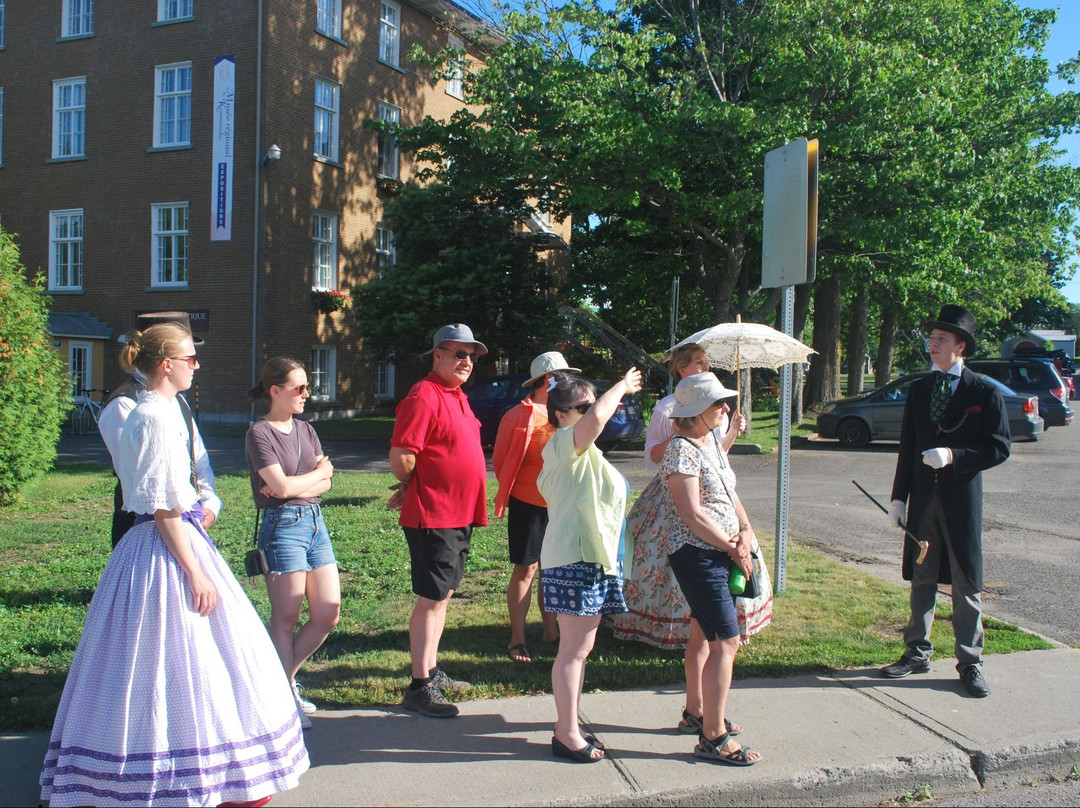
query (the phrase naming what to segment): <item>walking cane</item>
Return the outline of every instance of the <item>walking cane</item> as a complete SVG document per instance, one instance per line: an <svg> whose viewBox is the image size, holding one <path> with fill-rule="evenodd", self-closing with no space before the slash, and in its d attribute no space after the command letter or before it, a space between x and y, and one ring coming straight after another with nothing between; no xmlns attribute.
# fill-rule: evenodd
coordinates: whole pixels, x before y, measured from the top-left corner
<svg viewBox="0 0 1080 808"><path fill-rule="evenodd" d="M920 540L908 530L907 526L903 520L899 520L899 525L907 537L914 541L919 547L919 553L915 563L921 565L924 561L929 548L929 542ZM853 484L866 496L885 513L889 513L888 509L882 504L856 481L852 480Z"/></svg>

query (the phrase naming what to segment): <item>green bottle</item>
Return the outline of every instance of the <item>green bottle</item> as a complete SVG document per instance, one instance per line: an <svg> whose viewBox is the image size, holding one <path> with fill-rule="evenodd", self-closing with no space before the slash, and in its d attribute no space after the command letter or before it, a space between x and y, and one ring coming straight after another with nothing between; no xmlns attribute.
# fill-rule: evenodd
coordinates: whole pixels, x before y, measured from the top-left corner
<svg viewBox="0 0 1080 808"><path fill-rule="evenodd" d="M744 592L746 584L746 578L745 574L739 566L732 566L729 575L729 590L732 595L740 595Z"/></svg>

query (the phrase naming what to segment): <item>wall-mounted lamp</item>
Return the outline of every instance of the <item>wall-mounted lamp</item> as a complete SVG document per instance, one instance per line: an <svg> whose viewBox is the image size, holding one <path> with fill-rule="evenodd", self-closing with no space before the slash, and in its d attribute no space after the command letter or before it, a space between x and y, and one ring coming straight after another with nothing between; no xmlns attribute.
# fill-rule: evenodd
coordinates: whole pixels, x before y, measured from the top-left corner
<svg viewBox="0 0 1080 808"><path fill-rule="evenodd" d="M268 161L275 161L280 160L283 151L275 144L270 146L265 155L262 159L260 165L265 166Z"/></svg>

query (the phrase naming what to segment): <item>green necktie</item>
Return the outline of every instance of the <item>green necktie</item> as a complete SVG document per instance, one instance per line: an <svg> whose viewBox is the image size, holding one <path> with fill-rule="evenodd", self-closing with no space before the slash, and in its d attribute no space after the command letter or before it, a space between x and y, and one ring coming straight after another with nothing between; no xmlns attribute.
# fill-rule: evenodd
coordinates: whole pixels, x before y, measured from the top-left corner
<svg viewBox="0 0 1080 808"><path fill-rule="evenodd" d="M945 411L951 397L951 377L948 373L936 371L933 378L933 385L930 402L930 416L933 423L940 427L943 421Z"/></svg>

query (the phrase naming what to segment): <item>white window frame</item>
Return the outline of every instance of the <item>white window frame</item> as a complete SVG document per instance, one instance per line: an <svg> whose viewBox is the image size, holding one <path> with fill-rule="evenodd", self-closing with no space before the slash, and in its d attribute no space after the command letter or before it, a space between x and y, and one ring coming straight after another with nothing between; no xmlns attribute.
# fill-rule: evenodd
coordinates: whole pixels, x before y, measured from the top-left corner
<svg viewBox="0 0 1080 808"><path fill-rule="evenodd" d="M316 157L334 162L338 162L339 146L339 129L341 84L317 78L315 82L314 117L314 152Z"/></svg>
<svg viewBox="0 0 1080 808"><path fill-rule="evenodd" d="M83 291L83 269L84 211L81 208L49 211L49 291Z"/></svg>
<svg viewBox="0 0 1080 808"><path fill-rule="evenodd" d="M317 401L330 401L336 399L336 347L323 345L311 347L311 374L309 388L311 392L310 398Z"/></svg>
<svg viewBox="0 0 1080 808"><path fill-rule="evenodd" d="M387 0L381 0L379 38L379 61L396 68L400 68L401 20L401 7L398 3Z"/></svg>
<svg viewBox="0 0 1080 808"><path fill-rule="evenodd" d="M316 31L337 39L341 39L342 29L342 5L341 0L317 0L317 14Z"/></svg>
<svg viewBox="0 0 1080 808"><path fill-rule="evenodd" d="M190 210L189 202L156 203L151 205L151 234L152 238L151 275L151 288L187 288L189 281L189 244ZM165 227L162 223L162 214L167 211L170 213L170 220ZM182 211L183 215L183 227L177 227L177 214Z"/></svg>
<svg viewBox="0 0 1080 808"><path fill-rule="evenodd" d="M376 176L392 179L399 179L400 173L400 156L396 138L390 134L380 131L378 139ZM383 102L378 103L378 120L399 124L401 111L399 107Z"/></svg>
<svg viewBox="0 0 1080 808"><path fill-rule="evenodd" d="M393 399L395 391L395 376L396 370L394 362L390 361L376 363L375 368L374 388L373 397L378 400L387 399Z"/></svg>
<svg viewBox="0 0 1080 808"><path fill-rule="evenodd" d="M53 139L52 158L58 158L85 157L86 106L86 77L82 76L53 81Z"/></svg>
<svg viewBox="0 0 1080 808"><path fill-rule="evenodd" d="M337 284L338 254L338 215L317 210L313 215L312 234L314 249L312 284L312 289L323 290L336 289Z"/></svg>
<svg viewBox="0 0 1080 808"><path fill-rule="evenodd" d="M158 0L158 22L164 22L189 19L193 18L193 12L194 0Z"/></svg>
<svg viewBox="0 0 1080 808"><path fill-rule="evenodd" d="M68 358L69 386L72 398L75 402L79 403L89 396L89 391L94 389L93 384L93 342L71 341L68 346ZM81 361L77 358L81 356Z"/></svg>
<svg viewBox="0 0 1080 808"><path fill-rule="evenodd" d="M376 227L375 240L376 272L377 278L382 279L384 270L396 265L396 250L393 239L393 231L382 223L378 223Z"/></svg>
<svg viewBox="0 0 1080 808"><path fill-rule="evenodd" d="M455 57L450 61L446 85L446 94L463 101L464 95L465 61L463 55L459 57ZM448 41L448 47L456 51L464 51L464 41L456 35L450 35Z"/></svg>
<svg viewBox="0 0 1080 808"><path fill-rule="evenodd" d="M62 0L62 37L70 37L87 36L93 33L93 0Z"/></svg>
<svg viewBox="0 0 1080 808"><path fill-rule="evenodd" d="M5 17L5 0L0 0L0 49L4 48L4 33L5 25L4 27Z"/></svg>
<svg viewBox="0 0 1080 808"><path fill-rule="evenodd" d="M192 104L193 75L192 63L188 61L154 66L154 125L153 144L155 148L191 146ZM171 80L171 85L166 89L163 85Z"/></svg>

